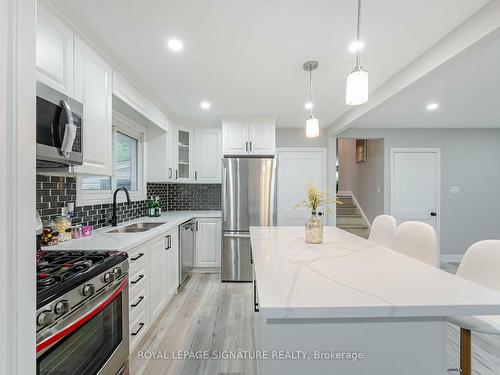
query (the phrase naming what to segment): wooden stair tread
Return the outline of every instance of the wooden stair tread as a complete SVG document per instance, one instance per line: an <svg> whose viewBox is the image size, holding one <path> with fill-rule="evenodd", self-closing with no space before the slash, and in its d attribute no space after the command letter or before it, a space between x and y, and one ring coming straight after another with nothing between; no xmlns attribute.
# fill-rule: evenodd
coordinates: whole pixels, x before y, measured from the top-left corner
<svg viewBox="0 0 500 375"><path fill-rule="evenodd" d="M368 226L363 224L343 224L341 225L337 225L338 228L345 229L368 229Z"/></svg>

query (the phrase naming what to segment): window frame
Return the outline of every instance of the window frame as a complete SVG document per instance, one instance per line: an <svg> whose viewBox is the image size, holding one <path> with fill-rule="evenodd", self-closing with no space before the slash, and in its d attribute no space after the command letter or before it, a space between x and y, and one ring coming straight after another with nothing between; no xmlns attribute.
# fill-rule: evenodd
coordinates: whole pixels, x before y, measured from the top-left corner
<svg viewBox="0 0 500 375"><path fill-rule="evenodd" d="M77 176L77 183L76 206L85 206L101 204L107 204L112 203L112 194L116 188L115 167L115 145L117 133L118 132L137 140L137 191L129 191L131 201L140 201L146 199L145 156L145 140L146 128L118 112L113 110L112 127L112 166L111 185L111 190L82 190L82 176ZM117 194L117 203L125 202L126 198L125 194Z"/></svg>

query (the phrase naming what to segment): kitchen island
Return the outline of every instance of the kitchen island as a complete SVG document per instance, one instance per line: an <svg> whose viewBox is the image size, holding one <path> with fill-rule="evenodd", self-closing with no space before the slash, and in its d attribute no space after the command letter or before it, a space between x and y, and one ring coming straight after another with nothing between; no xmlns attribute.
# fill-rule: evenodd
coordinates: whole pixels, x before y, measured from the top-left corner
<svg viewBox="0 0 500 375"><path fill-rule="evenodd" d="M256 349L262 352L258 365L260 375L276 374L382 374L429 375L446 374L446 317L456 315L500 315L500 294L334 227L326 227L323 244L315 245L304 243L304 227L251 227L250 231L254 268L255 328Z"/></svg>

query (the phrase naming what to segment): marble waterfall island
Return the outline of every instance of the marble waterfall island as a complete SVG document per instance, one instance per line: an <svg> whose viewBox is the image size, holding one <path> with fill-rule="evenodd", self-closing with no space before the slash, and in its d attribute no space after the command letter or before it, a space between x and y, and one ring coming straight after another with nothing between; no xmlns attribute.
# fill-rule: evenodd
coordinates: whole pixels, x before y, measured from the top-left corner
<svg viewBox="0 0 500 375"><path fill-rule="evenodd" d="M304 243L304 227L250 227L254 269L255 329L256 350L266 352L267 358L258 361L259 375L300 374L327 374L446 375L446 317L457 315L500 315L500 294L334 227L325 227L324 242L318 245ZM292 358L292 353L305 353Z"/></svg>

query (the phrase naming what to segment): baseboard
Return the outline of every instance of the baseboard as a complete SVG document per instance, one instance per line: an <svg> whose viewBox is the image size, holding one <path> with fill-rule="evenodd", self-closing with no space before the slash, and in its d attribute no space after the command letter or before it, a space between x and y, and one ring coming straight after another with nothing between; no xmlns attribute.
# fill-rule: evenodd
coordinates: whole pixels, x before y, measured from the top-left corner
<svg viewBox="0 0 500 375"><path fill-rule="evenodd" d="M440 260L441 258L441 262L454 263L460 263L463 257L463 255L457 254L449 254L445 255L441 255Z"/></svg>
<svg viewBox="0 0 500 375"><path fill-rule="evenodd" d="M209 273L211 274L220 273L220 267L194 267L191 271L191 273Z"/></svg>

